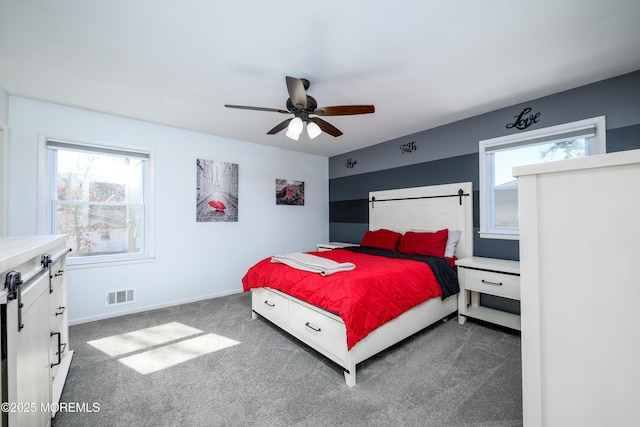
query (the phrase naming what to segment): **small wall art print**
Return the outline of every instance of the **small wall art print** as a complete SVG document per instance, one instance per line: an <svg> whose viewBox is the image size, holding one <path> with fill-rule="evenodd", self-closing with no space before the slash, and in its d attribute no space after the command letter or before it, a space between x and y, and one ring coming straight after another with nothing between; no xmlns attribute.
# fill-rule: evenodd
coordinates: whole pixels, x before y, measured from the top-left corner
<svg viewBox="0 0 640 427"><path fill-rule="evenodd" d="M197 159L196 165L197 169L196 208L196 216L197 222L238 222L238 164L229 163L209 160Z"/></svg>
<svg viewBox="0 0 640 427"><path fill-rule="evenodd" d="M276 179L276 184L275 188L276 196L276 205L289 205L304 206L304 182L300 181L281 179Z"/></svg>

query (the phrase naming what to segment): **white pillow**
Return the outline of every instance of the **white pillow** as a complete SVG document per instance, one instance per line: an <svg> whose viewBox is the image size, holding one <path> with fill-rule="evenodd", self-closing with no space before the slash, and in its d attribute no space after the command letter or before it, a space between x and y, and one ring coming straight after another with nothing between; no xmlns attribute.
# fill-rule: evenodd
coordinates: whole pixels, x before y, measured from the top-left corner
<svg viewBox="0 0 640 427"><path fill-rule="evenodd" d="M454 256L457 244L461 236L462 232L461 230L448 230L448 238L444 256L449 258L453 258Z"/></svg>
<svg viewBox="0 0 640 427"><path fill-rule="evenodd" d="M461 230L452 230L448 229L448 238L445 250L444 257L449 258L453 258L454 256L457 244L461 236L462 232ZM435 232L439 230L436 230L412 229L409 231L416 232Z"/></svg>

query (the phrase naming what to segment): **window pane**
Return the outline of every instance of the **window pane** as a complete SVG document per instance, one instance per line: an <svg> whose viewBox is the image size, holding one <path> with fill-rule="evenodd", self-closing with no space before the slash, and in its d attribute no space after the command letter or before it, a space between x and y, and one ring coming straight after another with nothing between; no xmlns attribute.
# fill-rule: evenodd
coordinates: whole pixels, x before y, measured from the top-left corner
<svg viewBox="0 0 640 427"><path fill-rule="evenodd" d="M116 203L122 202L137 203L143 203L142 185L143 181L143 160L139 159L104 155L75 151L58 150L57 179L57 201L86 201Z"/></svg>
<svg viewBox="0 0 640 427"><path fill-rule="evenodd" d="M498 228L518 228L519 224L518 217L518 183L516 179L507 183L501 185L494 188L494 226Z"/></svg>
<svg viewBox="0 0 640 427"><path fill-rule="evenodd" d="M574 158L585 156L587 143L584 138L569 140L557 141L496 151L493 153L494 169L493 197L494 205L494 216L493 227L498 228L508 228L515 229L519 228L518 213L518 182L512 175L512 168L516 166Z"/></svg>
<svg viewBox="0 0 640 427"><path fill-rule="evenodd" d="M528 146L525 146L504 150L497 151L493 152L495 164L495 176L494 185L498 186L514 180L512 173L512 168L516 166L581 157L585 156L586 143L584 138L567 141L560 141Z"/></svg>
<svg viewBox="0 0 640 427"><path fill-rule="evenodd" d="M71 203L58 203L56 207L57 218L56 233L69 235L67 245L72 249L71 257L137 253L141 253L143 238L142 205L122 205Z"/></svg>
<svg viewBox="0 0 640 427"><path fill-rule="evenodd" d="M105 256L112 256L108 259L118 259L122 255L132 254L143 255L145 251L145 207L144 186L147 160L134 157L129 158L121 155L124 151L112 155L91 151L91 147L85 147L78 145L72 149L52 148L56 174L52 177L55 181L52 203L52 232L69 235L67 245L72 249L70 258Z"/></svg>

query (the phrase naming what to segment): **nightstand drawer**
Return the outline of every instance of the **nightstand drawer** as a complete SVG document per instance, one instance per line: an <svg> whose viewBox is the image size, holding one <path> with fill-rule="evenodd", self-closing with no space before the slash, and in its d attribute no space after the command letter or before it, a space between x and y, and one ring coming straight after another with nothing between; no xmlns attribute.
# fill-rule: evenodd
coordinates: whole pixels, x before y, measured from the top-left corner
<svg viewBox="0 0 640 427"><path fill-rule="evenodd" d="M515 275L479 270L468 268L464 268L464 287L466 290L489 294L517 300L520 300L520 277Z"/></svg>

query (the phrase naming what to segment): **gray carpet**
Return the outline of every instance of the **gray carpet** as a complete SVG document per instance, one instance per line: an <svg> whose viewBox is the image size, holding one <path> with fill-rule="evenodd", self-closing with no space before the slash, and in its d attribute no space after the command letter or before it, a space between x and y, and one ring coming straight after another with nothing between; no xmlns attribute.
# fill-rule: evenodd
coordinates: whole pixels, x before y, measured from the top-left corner
<svg viewBox="0 0 640 427"><path fill-rule="evenodd" d="M317 426L496 426L522 426L522 412L520 338L519 334L471 321L459 326L455 315L447 322L439 322L391 348L358 365L356 387L348 388L337 365L282 332L263 319L250 320L250 294L237 294L225 297L70 327L71 346L76 352L60 402L77 404L74 411L60 412L53 421L53 426ZM123 356L111 357L86 342L163 324L175 322L232 339L241 343L150 374L142 375L119 361Z"/></svg>

